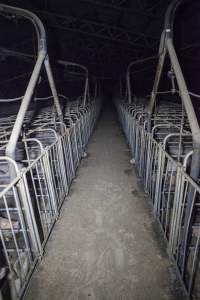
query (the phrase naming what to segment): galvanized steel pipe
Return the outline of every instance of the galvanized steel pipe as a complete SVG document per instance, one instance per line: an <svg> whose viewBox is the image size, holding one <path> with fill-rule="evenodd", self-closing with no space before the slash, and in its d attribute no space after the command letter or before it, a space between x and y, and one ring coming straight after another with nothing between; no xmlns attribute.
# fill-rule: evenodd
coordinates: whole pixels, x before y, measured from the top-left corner
<svg viewBox="0 0 200 300"><path fill-rule="evenodd" d="M85 107L86 106L87 98L89 91L89 73L87 68L83 65L77 63L71 62L60 60L58 60L58 63L66 67L71 66L77 67L81 69L85 72L85 83L83 99L83 107Z"/></svg>
<svg viewBox="0 0 200 300"><path fill-rule="evenodd" d="M61 110L59 101L53 78L50 67L47 54L46 33L43 25L40 19L33 13L23 9L9 6L8 5L0 4L0 12L13 15L18 17L22 17L32 22L35 28L37 34L38 46L38 57L32 74L27 88L24 96L13 128L10 139L7 146L6 150L6 154L13 159L15 159L15 151L17 143L21 130L23 123L23 121L27 111L34 92L34 90L38 80L42 65L45 60L47 73L54 98L54 102L57 110L58 116L61 116Z"/></svg>

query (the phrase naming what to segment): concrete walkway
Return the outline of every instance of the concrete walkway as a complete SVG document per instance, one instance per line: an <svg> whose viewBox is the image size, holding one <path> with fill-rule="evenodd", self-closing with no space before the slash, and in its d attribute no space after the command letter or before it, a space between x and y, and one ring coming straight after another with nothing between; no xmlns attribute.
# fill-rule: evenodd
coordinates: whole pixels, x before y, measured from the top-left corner
<svg viewBox="0 0 200 300"><path fill-rule="evenodd" d="M48 242L45 255L34 274L25 300L84 300L88 299L95 300L173 300L184 299L174 273L173 269L170 265L165 249L165 244L161 237L158 227L154 222L149 201L143 191L142 186L134 170L129 163L130 155L124 138L114 112L108 109L103 114L91 139L88 149L88 159L83 159L67 200L63 206L60 218L56 224Z"/></svg>

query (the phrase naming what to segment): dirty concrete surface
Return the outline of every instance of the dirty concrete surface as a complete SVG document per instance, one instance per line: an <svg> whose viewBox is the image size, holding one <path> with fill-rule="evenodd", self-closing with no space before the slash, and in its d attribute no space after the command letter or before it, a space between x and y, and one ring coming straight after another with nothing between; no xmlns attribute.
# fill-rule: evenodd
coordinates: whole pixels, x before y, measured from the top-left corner
<svg viewBox="0 0 200 300"><path fill-rule="evenodd" d="M166 246L158 227L151 212L151 206L139 180L136 172L129 162L131 157L115 113L107 107L103 112L97 127L90 141L88 148L88 157L82 161L68 196L62 208L60 217L54 228L46 247L45 254L33 276L25 300L59 300L63 299L72 300L175 300L184 299L182 291L169 260L165 250Z"/></svg>

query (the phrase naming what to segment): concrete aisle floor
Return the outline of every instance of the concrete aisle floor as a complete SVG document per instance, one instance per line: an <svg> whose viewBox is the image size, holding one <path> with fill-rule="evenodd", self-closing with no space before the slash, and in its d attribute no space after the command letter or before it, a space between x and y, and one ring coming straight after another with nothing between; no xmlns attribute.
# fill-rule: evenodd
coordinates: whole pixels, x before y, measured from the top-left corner
<svg viewBox="0 0 200 300"><path fill-rule="evenodd" d="M45 255L34 274L25 300L59 300L63 299L74 300L88 300L173 300L184 299L173 269L170 265L162 238L153 218L150 205L134 170L129 163L130 155L115 114L108 109L103 114L88 147L88 159L83 159L67 200L63 206L61 214L48 242Z"/></svg>

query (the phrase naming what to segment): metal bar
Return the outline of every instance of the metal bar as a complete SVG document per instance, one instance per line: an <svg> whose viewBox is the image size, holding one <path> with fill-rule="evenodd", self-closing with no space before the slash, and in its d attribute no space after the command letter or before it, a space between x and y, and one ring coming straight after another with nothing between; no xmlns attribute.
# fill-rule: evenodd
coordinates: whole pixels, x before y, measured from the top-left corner
<svg viewBox="0 0 200 300"><path fill-rule="evenodd" d="M141 59L131 62L128 66L126 74L126 79L128 95L128 103L131 104L132 100L132 95L131 82L130 78L131 72L131 68L135 65L141 63L142 63L158 58L158 55L153 55L155 56L152 56ZM120 82L121 84L121 81Z"/></svg>
<svg viewBox="0 0 200 300"><path fill-rule="evenodd" d="M175 51L173 43L171 38L167 38L166 41L167 48L173 68L177 81L178 86L180 91L180 95L185 108L186 112L190 125L194 141L198 146L200 143L200 130L196 115L187 87L184 77L182 73L180 65Z"/></svg>
<svg viewBox="0 0 200 300"><path fill-rule="evenodd" d="M149 120L151 119L153 112L154 107L156 99L156 95L158 90L159 85L162 73L165 60L166 56L166 50L164 47L163 53L160 55L155 78L152 92L151 94L151 98L148 107ZM149 132L151 131L150 120L149 122L148 126L148 130ZM162 44L162 41L161 42Z"/></svg>
<svg viewBox="0 0 200 300"><path fill-rule="evenodd" d="M160 57L159 60L158 64L154 83L150 101L148 108L149 118L148 125L148 129L150 132L151 128L151 124L150 120L152 115L156 99L156 95L160 81L166 56L167 49L166 40L173 35L173 28L175 15L176 11L179 6L183 1L184 0L176 0L172 1L167 10L165 16L164 30L161 36L159 52Z"/></svg>
<svg viewBox="0 0 200 300"><path fill-rule="evenodd" d="M13 129L9 142L6 149L6 155L14 159L15 157L15 150L17 143L21 130L26 112L27 110L33 95L35 87L37 83L42 65L45 60L45 64L50 84L51 89L53 94L58 116L62 114L57 94L55 87L53 78L47 54L46 33L43 25L39 18L33 13L23 9L9 6L0 3L0 12L4 14L4 13L25 18L32 22L35 28L37 34L38 46L38 57L32 74L19 110Z"/></svg>
<svg viewBox="0 0 200 300"><path fill-rule="evenodd" d="M47 48L46 43L46 33L43 25L40 19L33 13L27 10L15 7L9 6L4 4L0 4L0 11L2 14L6 13L16 16L22 17L32 22L35 28L37 34L38 42L38 52L41 50L46 51Z"/></svg>
<svg viewBox="0 0 200 300"><path fill-rule="evenodd" d="M67 68L68 66L72 66L77 67L81 69L85 72L85 85L84 90L83 103L83 107L87 106L86 105L88 92L89 90L89 73L87 68L83 65L72 62L65 61L61 60L59 60L58 63L66 67Z"/></svg>
<svg viewBox="0 0 200 300"><path fill-rule="evenodd" d="M6 155L12 158L13 159L15 159L15 151L17 143L17 142L19 138L25 115L33 95L34 90L37 83L41 68L45 58L47 52L41 51L38 57L32 74L26 91L19 110L10 138L6 148Z"/></svg>
<svg viewBox="0 0 200 300"><path fill-rule="evenodd" d="M51 68L48 55L46 55L44 62L48 78L50 86L54 100L55 105L56 109L60 122L63 122L63 117L61 107L59 101L58 95L55 84Z"/></svg>
<svg viewBox="0 0 200 300"><path fill-rule="evenodd" d="M40 16L47 21L49 26L75 32L79 32L84 34L93 36L111 41L112 40L116 42L130 44L134 45L136 47L144 49L146 48L153 49L158 39L157 37L146 34L139 32L126 31L119 27L107 25L102 23L94 22L70 16L65 16L42 11L36 11ZM142 40L143 42L149 40L150 42L146 46L142 43L138 43L138 40Z"/></svg>

